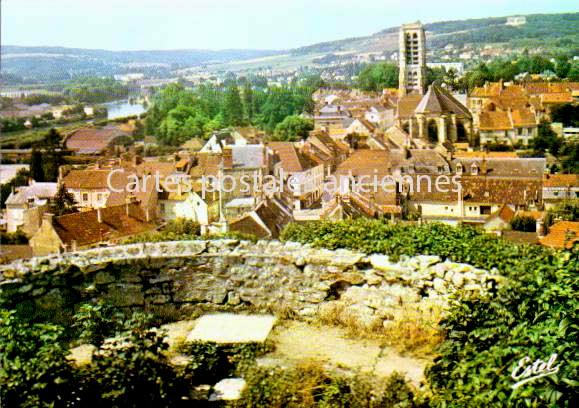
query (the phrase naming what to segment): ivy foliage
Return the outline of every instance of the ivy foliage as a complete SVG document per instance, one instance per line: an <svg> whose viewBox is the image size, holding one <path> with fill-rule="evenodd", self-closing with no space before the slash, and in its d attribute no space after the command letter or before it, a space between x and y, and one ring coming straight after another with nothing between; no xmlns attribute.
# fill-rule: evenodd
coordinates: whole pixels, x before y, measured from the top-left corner
<svg viewBox="0 0 579 408"><path fill-rule="evenodd" d="M384 253L396 258L402 255L429 254L490 270L494 268L508 278L507 282L487 295L475 298L456 299L448 315L440 324L448 335L438 350L439 355L426 372L433 394L431 406L440 407L490 406L525 407L571 407L577 399L579 366L578 343L579 326L577 319L579 308L578 291L579 251L577 247L570 251L555 251L538 246L516 245L469 227L457 228L441 224L430 224L419 226L392 224L379 220L358 219L338 222L323 222L304 225L291 224L282 232L282 238L332 249L345 248L371 253ZM528 355L532 363L539 359L547 361L554 352L558 355L559 373L539 378L513 390L511 374L521 359Z"/></svg>

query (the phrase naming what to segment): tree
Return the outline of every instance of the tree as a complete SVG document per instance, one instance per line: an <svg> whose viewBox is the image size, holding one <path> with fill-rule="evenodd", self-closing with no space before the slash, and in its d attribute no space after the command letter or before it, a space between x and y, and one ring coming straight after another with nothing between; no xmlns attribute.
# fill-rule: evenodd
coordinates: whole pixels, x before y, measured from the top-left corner
<svg viewBox="0 0 579 408"><path fill-rule="evenodd" d="M245 118L248 123L252 123L254 113L253 96L253 92L251 84L249 81L246 81L244 86L243 95L243 105L245 114Z"/></svg>
<svg viewBox="0 0 579 408"><path fill-rule="evenodd" d="M223 108L223 113L224 119L226 126L239 126L243 124L243 107L238 87L236 85L232 85L228 87L225 96L225 100Z"/></svg>
<svg viewBox="0 0 579 408"><path fill-rule="evenodd" d="M574 82L579 81L579 62L575 61L574 62L568 72L567 77L569 80Z"/></svg>
<svg viewBox="0 0 579 408"><path fill-rule="evenodd" d="M364 90L380 92L385 88L393 88L398 87L399 75L399 71L396 65L389 63L378 63L376 64L368 65L359 73L357 82L359 87Z"/></svg>
<svg viewBox="0 0 579 408"><path fill-rule="evenodd" d="M555 71L556 75L560 78L566 78L571 68L571 64L569 61L569 57L565 55L560 55L556 57L556 62Z"/></svg>
<svg viewBox="0 0 579 408"><path fill-rule="evenodd" d="M579 127L579 106L572 104L561 104L553 107L551 111L551 117L553 122L561 122L564 126L569 127Z"/></svg>
<svg viewBox="0 0 579 408"><path fill-rule="evenodd" d="M38 182L44 182L45 178L43 166L43 159L42 154L38 149L33 149L31 154L30 169L32 179Z"/></svg>
<svg viewBox="0 0 579 408"><path fill-rule="evenodd" d="M557 136L557 134L552 130L549 122L544 120L539 124L538 131L538 135L530 141L530 145L532 149L538 152L543 152L547 150L553 155L557 156L561 147L563 144L563 140Z"/></svg>
<svg viewBox="0 0 579 408"><path fill-rule="evenodd" d="M73 194L69 192L64 184L61 184L58 189L56 194L50 205L50 212L58 216L74 213L79 211L76 207L77 203L74 198Z"/></svg>
<svg viewBox="0 0 579 408"><path fill-rule="evenodd" d="M426 72L426 85L429 86L435 82L436 81L439 85L444 82L444 80L446 73L445 69L441 67L442 68L431 68L427 67Z"/></svg>
<svg viewBox="0 0 579 408"><path fill-rule="evenodd" d="M313 130L314 126L312 120L305 119L300 116L294 116L287 116L282 122L278 124L275 128L274 136L275 140L288 141L297 141L300 139L305 139L307 136L309 131Z"/></svg>

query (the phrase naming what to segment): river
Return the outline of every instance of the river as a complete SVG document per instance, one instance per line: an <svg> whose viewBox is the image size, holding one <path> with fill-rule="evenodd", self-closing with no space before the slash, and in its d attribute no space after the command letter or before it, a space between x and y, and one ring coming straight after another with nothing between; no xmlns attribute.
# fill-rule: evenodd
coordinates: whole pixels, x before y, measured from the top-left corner
<svg viewBox="0 0 579 408"><path fill-rule="evenodd" d="M128 99L105 103L104 104L108 111L107 119L115 119L135 115L139 115L146 112L146 108L140 103L135 102L131 103Z"/></svg>

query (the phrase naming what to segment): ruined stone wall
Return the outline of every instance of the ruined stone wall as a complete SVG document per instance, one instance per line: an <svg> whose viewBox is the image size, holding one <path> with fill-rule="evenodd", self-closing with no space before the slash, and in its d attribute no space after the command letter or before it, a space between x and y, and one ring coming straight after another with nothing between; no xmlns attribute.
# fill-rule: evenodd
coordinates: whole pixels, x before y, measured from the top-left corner
<svg viewBox="0 0 579 408"><path fill-rule="evenodd" d="M393 262L385 255L367 255L346 250L331 251L289 242L266 241L252 242L232 240L184 241L137 244L94 249L21 261L0 267L0 302L5 307L15 307L30 313L71 313L79 304L105 299L120 307L155 309L170 308L176 312L188 313L196 307L237 310L253 309L290 311L306 318L315 316L331 306L345 308L362 325L386 324L397 318L398 312L408 306L422 308L447 307L450 294L460 289L466 293L486 291L503 277L462 263L442 262L437 256L418 256Z"/></svg>

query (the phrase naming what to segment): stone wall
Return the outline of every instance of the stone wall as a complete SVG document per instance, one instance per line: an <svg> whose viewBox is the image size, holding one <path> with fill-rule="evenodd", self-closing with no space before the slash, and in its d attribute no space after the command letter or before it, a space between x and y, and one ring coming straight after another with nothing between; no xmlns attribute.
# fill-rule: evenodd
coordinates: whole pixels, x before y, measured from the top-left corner
<svg viewBox="0 0 579 408"><path fill-rule="evenodd" d="M460 289L465 293L484 292L503 277L468 265L442 261L437 256L418 256L393 262L385 255L367 255L346 250L330 251L290 242L260 241L256 243L233 240L184 241L137 244L94 249L15 262L0 267L0 302L6 307L15 307L32 314L70 313L81 303L106 299L119 307L155 309L169 308L178 313L188 313L197 307L213 309L289 311L305 318L326 312L330 306L346 310L362 325L386 324L397 318L399 312L409 306L421 309L436 307L446 308L451 294Z"/></svg>

